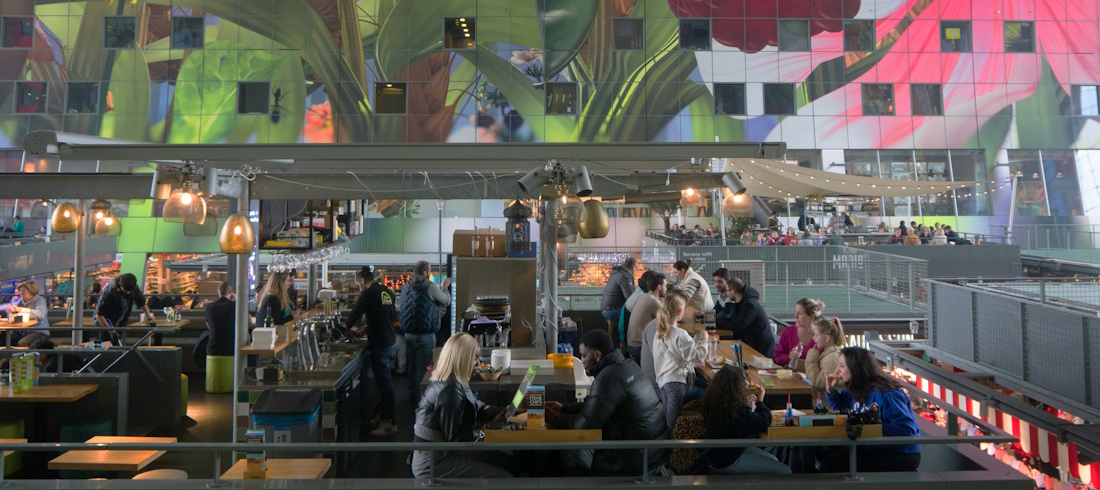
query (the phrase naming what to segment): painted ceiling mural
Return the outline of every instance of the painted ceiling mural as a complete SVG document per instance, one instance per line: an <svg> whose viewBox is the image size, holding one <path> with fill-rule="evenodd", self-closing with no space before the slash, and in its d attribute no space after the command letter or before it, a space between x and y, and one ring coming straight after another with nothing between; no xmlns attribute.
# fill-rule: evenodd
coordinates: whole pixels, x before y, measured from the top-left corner
<svg viewBox="0 0 1100 490"><path fill-rule="evenodd" d="M29 129L54 129L131 140L176 143L382 141L386 142L663 141L787 141L791 148L877 149L938 148L984 149L991 155L1004 148L1098 148L1100 143L1096 96L1100 78L1100 0L437 0L200 0L44 2L4 0L0 70L0 146L15 148ZM404 99L397 109L383 99L392 85L404 88ZM723 84L744 84L731 112ZM469 31L451 38L448 21Z"/></svg>

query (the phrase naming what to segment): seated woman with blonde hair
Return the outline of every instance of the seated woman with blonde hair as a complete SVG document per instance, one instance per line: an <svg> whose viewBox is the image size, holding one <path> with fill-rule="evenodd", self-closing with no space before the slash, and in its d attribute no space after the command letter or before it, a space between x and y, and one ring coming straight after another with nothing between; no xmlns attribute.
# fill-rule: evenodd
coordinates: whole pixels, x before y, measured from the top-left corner
<svg viewBox="0 0 1100 490"><path fill-rule="evenodd" d="M463 332L452 336L444 346L416 411L414 430L414 442L475 442L475 429L479 423L504 420L505 411L500 407L490 406L479 400L469 386L469 381L479 365L480 345L470 334ZM427 478L432 472L436 478L507 478L512 476L509 472L482 459L490 454L465 451L457 452L436 452L433 463L431 451L413 451L412 471L415 478Z"/></svg>
<svg viewBox="0 0 1100 490"><path fill-rule="evenodd" d="M805 373L813 386L815 395L819 396L826 388L828 376L836 371L840 349L846 345L846 338L840 320L835 317L829 319L818 317L813 320L812 326L813 336L813 347L809 349L805 359Z"/></svg>

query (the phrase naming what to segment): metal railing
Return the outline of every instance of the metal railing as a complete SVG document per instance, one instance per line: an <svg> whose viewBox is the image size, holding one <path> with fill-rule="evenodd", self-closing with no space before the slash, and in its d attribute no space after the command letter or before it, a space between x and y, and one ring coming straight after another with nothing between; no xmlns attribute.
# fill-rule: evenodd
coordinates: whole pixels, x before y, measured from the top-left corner
<svg viewBox="0 0 1100 490"><path fill-rule="evenodd" d="M968 280L953 281L926 280L929 297L927 336L932 346L962 360L1002 374L1005 381L1046 397L1061 408L1100 419L1100 409L1096 408L1100 399L1100 364L1091 359L1100 349L1100 319L1095 308L1081 308L1082 304L1100 299L1100 294L1091 290L1100 288L1096 283L1081 284L1043 280L1002 281ZM1068 298L1075 305L1066 305L1067 299L1060 299L1083 285L1086 292Z"/></svg>
<svg viewBox="0 0 1100 490"><path fill-rule="evenodd" d="M1022 251L1029 255L1036 255L1085 262L1100 263L1100 232L1094 231L1091 225L1059 225L1057 226L1018 226L1013 230L1012 243L1019 244Z"/></svg>
<svg viewBox="0 0 1100 490"><path fill-rule="evenodd" d="M282 451L330 453L345 452L375 452L428 451L432 461L431 467L433 471L425 484L434 487L441 483L434 473L436 451L458 452L494 450L499 451L596 450L643 450L643 464L636 484L650 484L655 481L648 464L649 451L664 449L696 449L762 447L778 446L791 447L811 447L824 446L849 448L849 479L859 479L855 447L904 444L934 445L1018 442L1018 439L961 410L945 407L954 416L963 418L989 432L991 436L969 437L955 435L926 437L922 436L863 438L854 441L846 439L785 439L781 441L761 439L689 440L635 440L625 441L490 443L407 442L351 443L10 443L0 442L0 453L9 450L28 452L55 452L77 450L145 450L180 452L213 452L213 478L210 487L226 486L221 480L221 454L237 452ZM0 458L0 486L5 485L3 474L4 458Z"/></svg>
<svg viewBox="0 0 1100 490"><path fill-rule="evenodd" d="M1070 309L1093 315L1100 313L1100 279L1041 277L1043 278L1022 278L1007 280L1002 279L966 278L947 280L943 282L987 290L993 293Z"/></svg>
<svg viewBox="0 0 1100 490"><path fill-rule="evenodd" d="M710 282L712 271L735 261L759 262L763 269L763 284L750 284L761 292L766 308L776 313L792 309L795 301L806 296L822 299L833 312L865 312L879 304L867 302L868 298L890 303L889 311L922 312L926 296L922 279L927 276L928 261L864 249L842 246L734 247L670 246L648 239L647 245L634 250L582 248L570 249L570 257L563 266L567 280L574 280L575 284L563 284L558 292L573 309L599 309L599 297L611 267L622 260L620 254L627 253L636 254L643 266L664 273L674 282L672 265L676 260L691 259L693 269ZM615 262L580 260L581 257L599 256L606 252Z"/></svg>

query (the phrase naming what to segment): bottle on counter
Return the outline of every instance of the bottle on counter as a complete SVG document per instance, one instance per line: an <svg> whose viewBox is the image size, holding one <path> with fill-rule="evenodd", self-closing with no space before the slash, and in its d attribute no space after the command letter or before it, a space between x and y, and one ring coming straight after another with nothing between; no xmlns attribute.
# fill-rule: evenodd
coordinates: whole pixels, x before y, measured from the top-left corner
<svg viewBox="0 0 1100 490"><path fill-rule="evenodd" d="M788 393L788 398L786 406L785 415L784 425L789 427L790 426L794 426L794 418L792 405L790 400L790 396Z"/></svg>
<svg viewBox="0 0 1100 490"><path fill-rule="evenodd" d="M274 327L274 321L273 317L269 311L267 315L264 319L263 323L263 327L267 328L271 328Z"/></svg>

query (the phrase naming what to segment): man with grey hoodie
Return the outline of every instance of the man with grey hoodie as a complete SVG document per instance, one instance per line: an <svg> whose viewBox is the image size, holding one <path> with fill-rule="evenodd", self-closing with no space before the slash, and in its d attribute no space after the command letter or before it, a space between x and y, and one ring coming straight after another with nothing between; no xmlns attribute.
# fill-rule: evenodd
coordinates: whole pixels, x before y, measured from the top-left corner
<svg viewBox="0 0 1100 490"><path fill-rule="evenodd" d="M414 411L419 401L419 386L427 370L427 366L432 363L435 344L435 334L440 329L441 309L450 304L450 295L443 291L449 288L452 279L446 277L439 286L431 282L430 277L431 265L425 261L420 261L415 264L412 277L404 286L401 291L399 316L400 328L404 335L407 347L409 396Z"/></svg>

